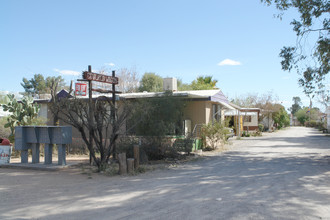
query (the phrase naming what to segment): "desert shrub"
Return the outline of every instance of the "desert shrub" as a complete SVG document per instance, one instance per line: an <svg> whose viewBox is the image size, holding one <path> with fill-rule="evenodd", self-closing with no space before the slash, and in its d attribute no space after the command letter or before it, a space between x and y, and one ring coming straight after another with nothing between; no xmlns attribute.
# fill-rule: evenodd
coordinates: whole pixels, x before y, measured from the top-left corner
<svg viewBox="0 0 330 220"><path fill-rule="evenodd" d="M166 147L167 148L169 147L168 144L162 144L163 141L161 140L164 138L158 137L145 137L143 142L142 144L142 148L143 150L146 154L148 158L148 160L160 160L165 158Z"/></svg>
<svg viewBox="0 0 330 220"><path fill-rule="evenodd" d="M325 122L317 122L316 128L320 130L322 130L326 129L326 125Z"/></svg>
<svg viewBox="0 0 330 220"><path fill-rule="evenodd" d="M184 137L186 138L179 138L175 139L174 143L172 148L174 149L176 153L181 152L187 153L189 155L192 149L193 145L193 138L189 137Z"/></svg>
<svg viewBox="0 0 330 220"><path fill-rule="evenodd" d="M203 126L201 134L203 142L203 150L212 150L216 149L219 144L224 144L226 141L226 136L229 132L222 123L218 122L214 122L216 123L207 123L209 124Z"/></svg>
<svg viewBox="0 0 330 220"><path fill-rule="evenodd" d="M250 133L247 131L243 131L242 136L243 137L250 137Z"/></svg>
<svg viewBox="0 0 330 220"><path fill-rule="evenodd" d="M306 127L316 127L317 123L315 120L310 120L312 121L306 121L305 124Z"/></svg>
<svg viewBox="0 0 330 220"><path fill-rule="evenodd" d="M142 139L141 148L142 152L146 155L148 160L160 160L168 158L179 158L183 156L182 152L186 154L188 154L191 152L193 143L193 139L188 137L189 138L175 138L171 136L157 137L153 137L147 136L149 137L143 137ZM141 159L141 155L140 153L140 157Z"/></svg>
<svg viewBox="0 0 330 220"><path fill-rule="evenodd" d="M256 131L252 133L251 132L251 136L255 137L262 136L262 132L261 132L258 130Z"/></svg>
<svg viewBox="0 0 330 220"><path fill-rule="evenodd" d="M325 123L323 122L318 122L314 120L310 120L312 121L306 121L305 124L306 127L312 127L316 128L320 130L326 129Z"/></svg>

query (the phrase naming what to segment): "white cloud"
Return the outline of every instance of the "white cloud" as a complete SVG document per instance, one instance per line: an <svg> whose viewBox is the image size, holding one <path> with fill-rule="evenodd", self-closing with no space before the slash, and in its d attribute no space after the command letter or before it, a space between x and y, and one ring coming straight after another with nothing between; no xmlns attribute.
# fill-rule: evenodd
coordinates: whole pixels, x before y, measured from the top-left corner
<svg viewBox="0 0 330 220"><path fill-rule="evenodd" d="M105 63L105 65L112 66L112 67L116 65L113 63Z"/></svg>
<svg viewBox="0 0 330 220"><path fill-rule="evenodd" d="M81 73L76 71L70 70L64 70L54 69L54 71L59 73L63 75L70 75L77 76L81 74Z"/></svg>
<svg viewBox="0 0 330 220"><path fill-rule="evenodd" d="M226 66L224 65L235 66L242 65L241 62L232 60L230 59L226 59L217 64L220 66Z"/></svg>

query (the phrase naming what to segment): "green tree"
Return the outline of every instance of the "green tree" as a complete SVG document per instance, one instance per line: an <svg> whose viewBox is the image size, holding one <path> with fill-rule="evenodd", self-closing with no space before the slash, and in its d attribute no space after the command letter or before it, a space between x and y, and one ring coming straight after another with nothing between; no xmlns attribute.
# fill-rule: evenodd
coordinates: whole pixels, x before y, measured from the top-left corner
<svg viewBox="0 0 330 220"><path fill-rule="evenodd" d="M11 113L7 118L7 124L5 124L5 128L10 128L11 130L10 140L13 141L14 139L14 134L15 128L16 126L33 125L39 124L41 122L38 122L37 117L38 114L41 106L33 104L33 99L30 97L24 97L19 103L16 99L14 95L10 94L8 96L9 101L7 104L3 104L2 106L4 111L7 111Z"/></svg>
<svg viewBox="0 0 330 220"><path fill-rule="evenodd" d="M23 82L21 84L25 91L25 95L34 97L41 94L45 93L49 93L51 92L51 88L53 85L57 85L57 90L62 89L67 87L63 78L60 76L54 77L56 76L50 76L45 79L43 75L41 74L35 74L34 77L29 80L27 78L23 78Z"/></svg>
<svg viewBox="0 0 330 220"><path fill-rule="evenodd" d="M135 130L137 135L154 136L160 136L180 134L182 133L182 113L185 106L185 102L180 98L174 97L170 91L166 91L164 95L158 97L142 100L140 101L139 106L144 107L139 109L132 118L131 121L136 121L133 119L138 118L139 122L137 125ZM142 116L143 120L140 120Z"/></svg>
<svg viewBox="0 0 330 220"><path fill-rule="evenodd" d="M172 147L168 140L168 136L179 135L183 135L183 110L185 106L185 102L182 98L173 96L171 91L167 91L159 96L152 98L136 100L134 102L135 113L131 115L128 121L128 127L133 128L129 133L141 136L145 136L142 139L143 150L146 154L149 160L162 159L165 157L173 157L178 156L178 151L184 151L189 153L193 145L189 144L189 138L182 140L176 140ZM183 144L185 147L182 149Z"/></svg>
<svg viewBox="0 0 330 220"><path fill-rule="evenodd" d="M215 88L217 81L218 80L212 80L212 76L199 76L198 78L191 83L191 88L194 90L210 90L215 89Z"/></svg>
<svg viewBox="0 0 330 220"><path fill-rule="evenodd" d="M288 109L291 113L292 114L294 115L297 111L301 109L301 103L302 105L300 97L293 97L292 100L294 102L290 108Z"/></svg>
<svg viewBox="0 0 330 220"><path fill-rule="evenodd" d="M48 92L51 94L52 100L53 103L57 103L58 101L57 93L59 89L61 89L66 88L64 80L61 76L56 77L52 76L54 77L47 77L46 80L46 84ZM53 125L59 125L59 116L58 116L60 111L58 110L52 109L53 117ZM72 85L70 85L70 90L72 87Z"/></svg>
<svg viewBox="0 0 330 220"><path fill-rule="evenodd" d="M48 93L50 93L52 89L52 88L56 87L56 91L58 91L60 89L67 88L66 83L65 85L65 81L62 77L62 76L50 76L46 78L45 83L46 89L44 90Z"/></svg>
<svg viewBox="0 0 330 220"><path fill-rule="evenodd" d="M280 129L282 128L290 125L290 118L284 107L285 106L283 106L279 104L275 104L277 109L279 109L279 110L273 113L273 118L274 122L277 126L278 129Z"/></svg>
<svg viewBox="0 0 330 220"><path fill-rule="evenodd" d="M299 121L301 125L304 125L306 121L310 120L309 119L308 112L308 107L306 107L304 108L299 110L295 113L295 117L296 116L298 121Z"/></svg>
<svg viewBox="0 0 330 220"><path fill-rule="evenodd" d="M178 91L187 91L192 90L191 84L189 84L183 83L181 79L178 79L177 81L177 85Z"/></svg>
<svg viewBox="0 0 330 220"><path fill-rule="evenodd" d="M318 120L320 110L318 108L314 108L310 109L309 107L305 107L296 112L295 117L296 115L297 119L301 124L301 125L305 125L305 122L310 121L314 121Z"/></svg>
<svg viewBox="0 0 330 220"><path fill-rule="evenodd" d="M46 82L42 74L35 74L33 78L29 80L25 78L23 78L23 82L21 84L25 91L25 95L32 96L39 95L46 92Z"/></svg>
<svg viewBox="0 0 330 220"><path fill-rule="evenodd" d="M276 8L282 12L291 9L296 9L300 15L299 20L294 19L290 24L293 25L293 29L297 36L297 43L295 46L283 47L280 53L282 69L289 71L292 69L296 69L301 76L299 83L304 89L304 93L313 98L313 93L317 93L324 90L329 71L330 49L329 43L330 23L329 17L330 9L330 5L328 0L266 0L262 0L260 1L268 5L274 4ZM310 50L308 45L302 45L306 42L314 42L314 46ZM329 98L329 90L327 90L327 95Z"/></svg>
<svg viewBox="0 0 330 220"><path fill-rule="evenodd" d="M150 92L159 92L163 91L163 81L162 77L159 76L154 73L145 73L142 78L140 82L140 84L139 91L141 92L145 91Z"/></svg>

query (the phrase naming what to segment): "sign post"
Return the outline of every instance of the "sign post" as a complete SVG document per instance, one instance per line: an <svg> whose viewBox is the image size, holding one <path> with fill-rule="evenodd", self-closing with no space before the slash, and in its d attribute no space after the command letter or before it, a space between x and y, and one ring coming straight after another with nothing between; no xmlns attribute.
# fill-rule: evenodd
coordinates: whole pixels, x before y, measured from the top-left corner
<svg viewBox="0 0 330 220"><path fill-rule="evenodd" d="M91 65L88 66L88 71L83 72L83 80L78 80L81 81L88 81L89 106L89 118L91 126L89 130L89 140L92 145L92 137L94 126L94 122L93 118L94 112L94 107L92 97L92 92L94 91L102 93L112 93L112 102L111 115L111 119L113 123L113 126L115 126L116 126L115 121L116 114L115 111L115 103L116 99L115 97L116 93L121 93L116 91L115 90L115 85L118 84L118 77L115 76L115 71L112 71L112 76L110 76L102 74L93 73L92 70ZM105 83L112 84L112 90L93 89L92 86L92 82L95 81ZM114 143L113 157L115 157L116 146ZM90 165L92 162L92 158L90 153ZM114 128L113 130L117 130L116 129L115 127ZM77 85L76 83L76 87L77 89ZM82 87L80 87L81 91ZM86 89L85 87L85 91L86 93Z"/></svg>

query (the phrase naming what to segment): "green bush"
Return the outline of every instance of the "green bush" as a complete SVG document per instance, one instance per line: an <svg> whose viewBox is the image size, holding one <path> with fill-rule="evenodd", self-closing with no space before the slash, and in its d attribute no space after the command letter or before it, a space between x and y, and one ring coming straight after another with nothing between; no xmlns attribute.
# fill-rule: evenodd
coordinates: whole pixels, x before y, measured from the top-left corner
<svg viewBox="0 0 330 220"><path fill-rule="evenodd" d="M251 136L249 132L247 131L243 131L242 136L243 137L250 137Z"/></svg>
<svg viewBox="0 0 330 220"><path fill-rule="evenodd" d="M229 135L229 131L221 122L217 122L213 123L211 122L202 127L201 133L203 144L203 150L213 150L217 148L217 145L220 141L222 144L225 143L227 138L226 137L228 133Z"/></svg>
<svg viewBox="0 0 330 220"><path fill-rule="evenodd" d="M40 108L40 106L33 103L33 98L31 97L24 97L19 103L18 101L13 94L8 94L7 96L9 100L10 101L6 104L5 104L0 105L2 106L4 111L8 111L10 114L7 118L7 123L3 127L10 128L11 132L11 134L9 138L12 143L14 140L14 136L15 128L16 126L35 125L42 123L43 121L42 119L38 119L38 115Z"/></svg>
<svg viewBox="0 0 330 220"><path fill-rule="evenodd" d="M258 128L259 132L263 132L264 130L264 125L262 124L258 124Z"/></svg>

